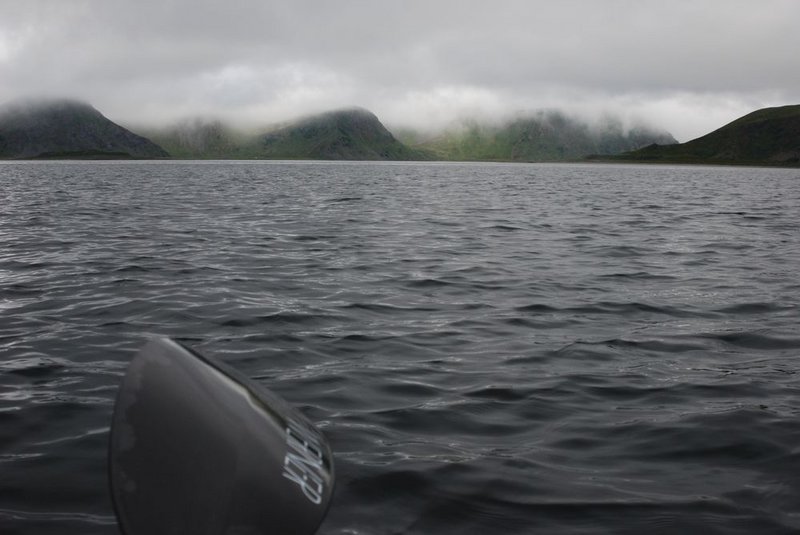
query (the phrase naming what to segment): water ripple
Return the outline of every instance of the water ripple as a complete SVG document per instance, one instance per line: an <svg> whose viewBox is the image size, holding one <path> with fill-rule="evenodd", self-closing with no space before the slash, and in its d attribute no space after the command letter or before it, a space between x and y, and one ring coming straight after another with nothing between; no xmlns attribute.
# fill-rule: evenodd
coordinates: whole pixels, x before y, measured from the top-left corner
<svg viewBox="0 0 800 535"><path fill-rule="evenodd" d="M656 533L784 534L798 532L800 376L798 372L800 291L795 271L800 262L800 192L795 171L772 169L562 165L197 162L0 162L0 467L0 529L3 533L116 534L106 489L107 428L118 382L130 357L149 334L167 335L225 360L301 407L328 435L336 455L338 490L321 534Z"/></svg>

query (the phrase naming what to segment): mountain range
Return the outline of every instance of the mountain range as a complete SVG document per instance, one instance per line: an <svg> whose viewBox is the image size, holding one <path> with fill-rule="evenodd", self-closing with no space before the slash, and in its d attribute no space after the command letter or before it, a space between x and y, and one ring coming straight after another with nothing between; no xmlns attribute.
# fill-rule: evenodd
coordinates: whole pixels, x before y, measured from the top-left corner
<svg viewBox="0 0 800 535"><path fill-rule="evenodd" d="M402 130L399 141L369 110L354 108L319 114L273 128L262 134L244 134L217 121L186 121L165 129L148 130L143 132L176 157L189 158L401 160L482 161L555 161L578 160L590 154L616 154L656 143L678 143L669 133L644 126L626 130L619 119L608 117L594 124L557 110L547 110L521 115L504 123L494 124L468 119L433 135L407 130Z"/></svg>
<svg viewBox="0 0 800 535"><path fill-rule="evenodd" d="M240 131L221 122L196 119L159 129L139 130L144 137L113 123L90 105L72 100L26 100L0 106L0 159L53 158L160 158L378 160L524 161L580 161L586 158L604 161L735 164L800 165L800 105L758 110L700 138L679 145L668 132L645 126L625 128L619 119L610 116L592 123L557 110L544 110L519 115L501 124L467 120L432 135L403 130L399 140L369 111L359 108L331 111L255 132Z"/></svg>

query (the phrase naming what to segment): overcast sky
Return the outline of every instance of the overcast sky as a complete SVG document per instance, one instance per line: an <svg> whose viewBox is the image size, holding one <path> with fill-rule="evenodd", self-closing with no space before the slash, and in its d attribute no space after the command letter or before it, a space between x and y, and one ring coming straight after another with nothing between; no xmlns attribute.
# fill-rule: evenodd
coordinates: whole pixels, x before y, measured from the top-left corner
<svg viewBox="0 0 800 535"><path fill-rule="evenodd" d="M759 107L800 103L800 0L485 0L315 0L0 0L0 102L31 95L72 96L88 101L111 119L124 124L171 121L199 114L264 124L333 108L358 105L372 110L389 126L441 125L463 115L492 116L545 107L559 107L587 113L617 112L632 120L644 119L667 129L681 141L696 137Z"/></svg>

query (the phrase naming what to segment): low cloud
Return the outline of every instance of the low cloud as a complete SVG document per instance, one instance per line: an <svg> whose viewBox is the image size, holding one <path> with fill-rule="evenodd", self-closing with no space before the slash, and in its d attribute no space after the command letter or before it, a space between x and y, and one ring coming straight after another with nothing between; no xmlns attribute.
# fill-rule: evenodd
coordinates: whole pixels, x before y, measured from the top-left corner
<svg viewBox="0 0 800 535"><path fill-rule="evenodd" d="M358 105L371 109L387 123L417 127L440 125L466 115L493 117L544 107L560 107L590 115L614 112L632 120L648 120L671 131L680 141L695 137L758 107L800 102L800 72L792 68L800 39L795 27L800 17L800 3L792 0L723 0L658 2L651 0L566 0L562 2L507 0L494 4L465 0L390 3L343 0L336 2L242 0L235 3L191 0L125 2L121 0L30 0L5 5L0 30L0 101L28 95L56 95L83 98L120 123L169 122L192 115L213 115L249 124L264 124L330 108Z"/></svg>

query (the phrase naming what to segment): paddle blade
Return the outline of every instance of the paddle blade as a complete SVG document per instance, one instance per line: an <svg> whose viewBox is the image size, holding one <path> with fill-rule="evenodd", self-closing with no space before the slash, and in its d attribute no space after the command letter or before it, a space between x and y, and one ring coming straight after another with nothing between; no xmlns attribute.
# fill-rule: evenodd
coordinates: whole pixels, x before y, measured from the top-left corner
<svg viewBox="0 0 800 535"><path fill-rule="evenodd" d="M333 465L331 452L325 438L302 414L272 393L218 361L199 354L169 339L156 339L148 343L131 362L119 392L112 421L109 456L111 494L120 526L125 535L309 535L315 532L327 512L333 485Z"/></svg>

